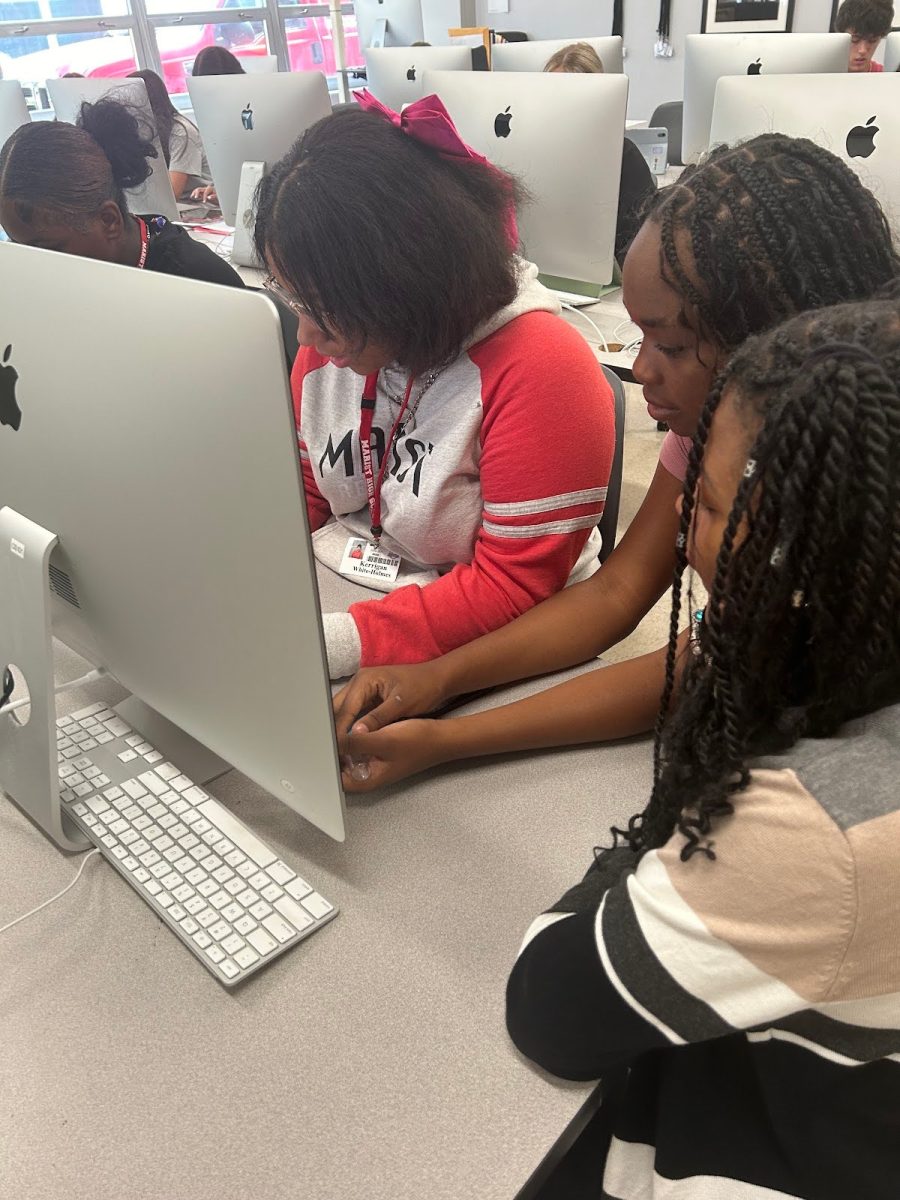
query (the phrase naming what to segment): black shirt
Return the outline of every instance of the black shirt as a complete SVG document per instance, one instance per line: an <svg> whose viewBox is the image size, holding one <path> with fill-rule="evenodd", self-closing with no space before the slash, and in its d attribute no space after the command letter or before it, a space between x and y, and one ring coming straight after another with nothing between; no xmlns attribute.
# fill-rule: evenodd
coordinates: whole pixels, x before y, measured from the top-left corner
<svg viewBox="0 0 900 1200"><path fill-rule="evenodd" d="M647 201L656 192L656 184L646 160L636 145L627 136L624 140L615 241L615 256L620 266L631 243L642 223L642 214Z"/></svg>
<svg viewBox="0 0 900 1200"><path fill-rule="evenodd" d="M242 280L230 265L207 246L193 239L183 227L172 224L163 217L149 215L141 217L147 224L150 236L145 268L152 271L235 287L244 287Z"/></svg>

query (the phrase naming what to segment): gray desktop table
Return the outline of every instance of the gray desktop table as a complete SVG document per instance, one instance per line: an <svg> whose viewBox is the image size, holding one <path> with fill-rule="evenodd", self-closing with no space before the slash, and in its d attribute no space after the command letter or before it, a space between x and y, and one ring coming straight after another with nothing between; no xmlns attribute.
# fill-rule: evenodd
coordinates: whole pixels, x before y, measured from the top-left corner
<svg viewBox="0 0 900 1200"><path fill-rule="evenodd" d="M209 788L342 910L336 920L231 994L219 986L100 857L92 858L75 888L50 907L0 937L0 1093L4 1098L0 1153L1 1200L419 1200L512 1200L593 1089L555 1080L524 1061L506 1038L503 987L529 921L581 875L610 824L643 804L650 786L650 743L643 739L602 749L579 749L489 760L437 771L371 796L349 799L348 841L334 843L234 771ZM39 903L70 882L81 860L60 854L5 798L0 797L0 925ZM320 583L324 609L344 608L359 590L327 571ZM121 696L115 685L107 681L60 697L61 711ZM78 660L60 663L65 678L76 678L84 668ZM504 692L504 699L534 690L532 685Z"/></svg>

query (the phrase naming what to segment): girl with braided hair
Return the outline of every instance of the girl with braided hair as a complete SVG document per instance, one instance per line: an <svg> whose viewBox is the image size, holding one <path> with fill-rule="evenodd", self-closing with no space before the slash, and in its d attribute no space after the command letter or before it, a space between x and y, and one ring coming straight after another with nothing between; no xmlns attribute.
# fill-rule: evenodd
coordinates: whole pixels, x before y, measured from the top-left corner
<svg viewBox="0 0 900 1200"><path fill-rule="evenodd" d="M666 648L581 676L517 702L453 720L405 720L440 708L456 696L588 662L631 632L672 582L678 524L675 511L699 414L716 374L743 340L803 311L867 297L900 274L888 224L875 198L836 156L806 140L767 133L733 149L717 148L702 165L687 167L676 184L659 191L625 261L623 296L627 309L645 336L633 369L653 417L670 427L645 501L619 544L592 579L568 588L501 629L428 663L363 670L335 699L336 723L341 746L348 755L343 784L350 791L370 790L439 763L481 755L607 740L651 730L665 679Z"/></svg>
<svg viewBox="0 0 900 1200"><path fill-rule="evenodd" d="M894 1200L900 1174L900 793L900 420L900 308L895 297L805 314L744 346L717 381L702 415L683 493L666 683L657 735L655 781L649 804L594 862L583 880L531 927L506 991L508 1029L519 1048L547 1069L570 1079L612 1078L627 1068L627 1079L543 1196L780 1198ZM689 563L709 590L673 705L681 585Z"/></svg>

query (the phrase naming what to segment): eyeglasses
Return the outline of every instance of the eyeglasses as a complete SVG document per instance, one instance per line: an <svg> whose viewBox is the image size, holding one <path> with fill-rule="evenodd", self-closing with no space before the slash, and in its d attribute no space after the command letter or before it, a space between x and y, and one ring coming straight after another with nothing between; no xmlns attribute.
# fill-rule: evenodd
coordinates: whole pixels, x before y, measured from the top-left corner
<svg viewBox="0 0 900 1200"><path fill-rule="evenodd" d="M263 289L297 316L309 316L308 310L281 285L273 276L269 275L263 281Z"/></svg>

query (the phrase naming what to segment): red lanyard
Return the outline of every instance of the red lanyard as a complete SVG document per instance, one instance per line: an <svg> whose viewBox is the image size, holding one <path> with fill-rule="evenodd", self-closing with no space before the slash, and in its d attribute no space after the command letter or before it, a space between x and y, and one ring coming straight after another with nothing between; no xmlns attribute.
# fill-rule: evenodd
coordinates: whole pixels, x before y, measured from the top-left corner
<svg viewBox="0 0 900 1200"><path fill-rule="evenodd" d="M381 490L386 467L396 434L409 403L414 380L411 376L407 386L403 402L386 444L377 478L374 473L371 440L372 427L376 402L378 373L366 377L361 404L361 417L359 434L362 460L370 517L372 537L377 544L383 531L380 521L381 513Z"/></svg>
<svg viewBox="0 0 900 1200"><path fill-rule="evenodd" d="M143 269L145 265L147 257L150 237L149 230L146 224L142 218L137 217L141 238L141 250L139 260L137 266L138 269Z"/></svg>

